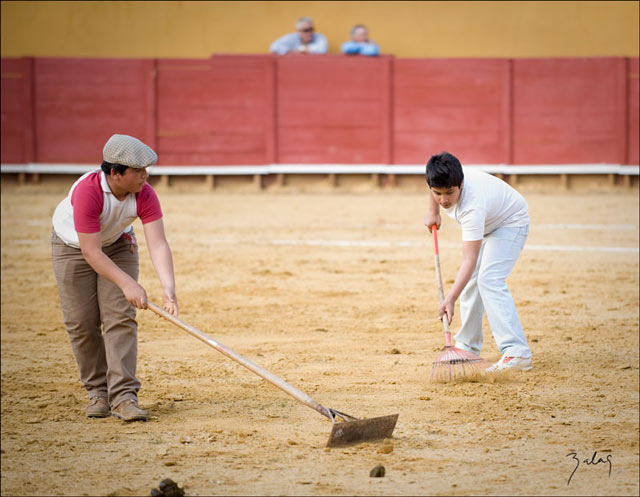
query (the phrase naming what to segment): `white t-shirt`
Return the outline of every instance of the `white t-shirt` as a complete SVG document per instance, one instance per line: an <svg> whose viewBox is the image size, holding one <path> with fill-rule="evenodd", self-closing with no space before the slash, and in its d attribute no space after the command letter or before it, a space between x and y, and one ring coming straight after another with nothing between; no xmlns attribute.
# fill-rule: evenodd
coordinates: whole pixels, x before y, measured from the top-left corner
<svg viewBox="0 0 640 497"><path fill-rule="evenodd" d="M474 241L481 240L486 235L501 227L521 227L529 225L529 216L527 203L523 196L504 181L492 175L476 169L463 167L464 179L460 196L455 205L447 209L443 209L449 216L459 222L462 227L462 241Z"/></svg>

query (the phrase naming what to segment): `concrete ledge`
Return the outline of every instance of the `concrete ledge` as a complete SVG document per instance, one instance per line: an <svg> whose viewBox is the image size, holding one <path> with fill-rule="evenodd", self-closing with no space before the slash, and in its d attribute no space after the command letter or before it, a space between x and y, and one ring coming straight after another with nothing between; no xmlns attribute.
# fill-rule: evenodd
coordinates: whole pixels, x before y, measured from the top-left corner
<svg viewBox="0 0 640 497"><path fill-rule="evenodd" d="M352 164L273 164L256 166L151 166L148 171L154 175L180 176L201 175L239 175L300 174L377 174L400 175L423 175L425 169L425 165ZM468 165L492 174L517 175L561 175L612 174L630 176L640 174L640 166L634 165L605 164L547 165L481 165ZM32 163L28 164L0 164L0 173L53 174L76 174L80 175L92 170L97 169L100 165L76 164L55 164Z"/></svg>

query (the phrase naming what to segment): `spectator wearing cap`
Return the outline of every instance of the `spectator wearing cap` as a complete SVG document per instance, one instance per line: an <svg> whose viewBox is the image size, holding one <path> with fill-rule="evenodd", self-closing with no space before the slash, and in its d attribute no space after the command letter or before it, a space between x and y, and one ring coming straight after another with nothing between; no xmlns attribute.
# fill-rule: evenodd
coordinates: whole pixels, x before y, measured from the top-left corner
<svg viewBox="0 0 640 497"><path fill-rule="evenodd" d="M308 17L301 17L296 24L296 33L292 33L286 34L274 41L270 47L270 52L280 55L291 54L326 54L328 50L328 41L324 35L315 32L314 24L312 19Z"/></svg>
<svg viewBox="0 0 640 497"><path fill-rule="evenodd" d="M139 269L138 249L132 225L135 219L140 218L151 260L163 288L163 308L177 317L178 311L172 255L165 235L160 204L156 193L147 182L148 173L146 168L157 161L157 154L148 146L132 136L115 134L105 143L101 168L82 175L72 186L67 196L59 204L53 213L52 251L53 265L65 324L84 388L88 391L89 404L86 410L87 417L100 418L112 415L126 421L146 420L146 412L138 407L137 394L141 385L136 376L137 354L137 336L136 309L147 308L147 293L137 281Z"/></svg>
<svg viewBox="0 0 640 497"><path fill-rule="evenodd" d="M351 39L343 43L341 49L342 53L350 55L354 55L375 56L379 55L379 48L377 44L369 39L368 29L365 25L357 24L350 31Z"/></svg>

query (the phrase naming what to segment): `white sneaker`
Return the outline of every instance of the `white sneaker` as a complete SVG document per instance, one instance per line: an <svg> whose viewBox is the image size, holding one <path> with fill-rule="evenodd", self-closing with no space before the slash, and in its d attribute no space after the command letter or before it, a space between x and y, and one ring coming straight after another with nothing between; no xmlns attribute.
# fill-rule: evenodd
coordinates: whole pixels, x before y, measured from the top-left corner
<svg viewBox="0 0 640 497"><path fill-rule="evenodd" d="M509 370L513 370L528 371L532 369L532 362L531 358L516 357L508 356L503 356L500 360L485 370L487 373L491 373Z"/></svg>

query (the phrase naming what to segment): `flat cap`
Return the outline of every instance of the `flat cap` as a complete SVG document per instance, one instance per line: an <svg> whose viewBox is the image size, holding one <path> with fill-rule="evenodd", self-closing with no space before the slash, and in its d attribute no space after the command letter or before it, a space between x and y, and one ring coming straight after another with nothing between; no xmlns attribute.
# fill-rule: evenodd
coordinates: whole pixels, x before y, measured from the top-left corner
<svg viewBox="0 0 640 497"><path fill-rule="evenodd" d="M128 135L114 134L106 143L103 150L103 159L108 162L114 164L119 164L134 168L145 168L152 165L157 162L158 158L156 153L147 145L138 139Z"/></svg>

